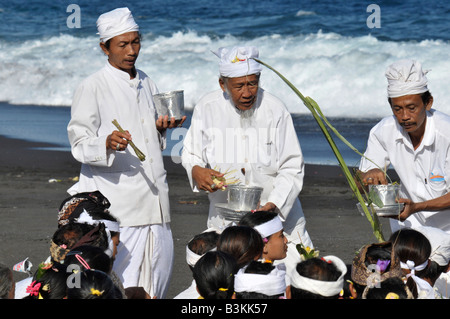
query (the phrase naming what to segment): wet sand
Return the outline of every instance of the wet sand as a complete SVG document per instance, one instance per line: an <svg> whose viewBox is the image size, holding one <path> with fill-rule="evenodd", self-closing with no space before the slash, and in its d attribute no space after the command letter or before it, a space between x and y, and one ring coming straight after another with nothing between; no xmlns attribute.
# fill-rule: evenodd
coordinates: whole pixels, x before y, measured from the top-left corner
<svg viewBox="0 0 450 319"><path fill-rule="evenodd" d="M1 153L0 158L0 261L11 267L16 263L28 258L34 265L32 270L36 270L37 265L49 255L50 240L57 226L57 212L60 204L68 196L67 189L75 183L71 180L79 174L80 164L74 160L70 152L42 150L38 148L53 146L43 144L11 139L0 136ZM304 186L300 196L306 220L307 229L316 249L323 255L336 255L347 263L351 262L356 251L362 246L376 241L369 223L365 217L360 215L355 206L357 202L350 189L339 166L306 165L305 172ZM206 193L195 193L191 191L186 174L182 166L173 162L170 157L165 158L170 191L173 240L175 247L175 258L172 279L167 298L171 299L190 285L192 280L191 274L185 260L185 244L196 234L205 230L208 207L208 201ZM390 234L388 219L381 219L384 236L388 238ZM27 277L25 273L13 272L17 281Z"/></svg>

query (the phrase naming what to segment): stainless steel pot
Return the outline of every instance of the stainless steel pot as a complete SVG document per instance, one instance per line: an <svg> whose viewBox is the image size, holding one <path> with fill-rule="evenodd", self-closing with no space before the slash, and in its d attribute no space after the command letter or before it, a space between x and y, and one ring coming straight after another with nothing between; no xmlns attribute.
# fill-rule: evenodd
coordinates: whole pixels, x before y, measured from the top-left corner
<svg viewBox="0 0 450 319"><path fill-rule="evenodd" d="M230 185L227 187L228 193L228 205L230 209L241 211L249 211L256 210L260 204L260 200L263 189L262 187L252 186L234 185Z"/></svg>
<svg viewBox="0 0 450 319"><path fill-rule="evenodd" d="M163 116L168 115L169 119L173 116L176 120L180 120L184 115L184 90L179 90L177 91L172 91L153 95L153 97L158 116Z"/></svg>

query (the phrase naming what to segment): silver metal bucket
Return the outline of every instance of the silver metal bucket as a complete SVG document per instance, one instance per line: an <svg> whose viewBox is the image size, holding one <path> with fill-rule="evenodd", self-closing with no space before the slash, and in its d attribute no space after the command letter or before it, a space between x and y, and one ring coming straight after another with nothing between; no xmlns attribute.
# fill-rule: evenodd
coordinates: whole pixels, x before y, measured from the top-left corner
<svg viewBox="0 0 450 319"><path fill-rule="evenodd" d="M262 187L251 186L233 185L228 185L227 189L228 191L228 208L238 211L249 211L256 210L260 204L260 200L263 189Z"/></svg>
<svg viewBox="0 0 450 319"><path fill-rule="evenodd" d="M398 184L389 184L387 185L369 185L369 194L371 194L371 196L377 196L384 206L390 206L399 204L395 201L397 200L399 195L400 185Z"/></svg>
<svg viewBox="0 0 450 319"><path fill-rule="evenodd" d="M184 90L179 90L177 91L172 91L164 93L155 94L153 97L158 116L163 116L168 115L169 119L173 117L177 120L181 120L184 115Z"/></svg>

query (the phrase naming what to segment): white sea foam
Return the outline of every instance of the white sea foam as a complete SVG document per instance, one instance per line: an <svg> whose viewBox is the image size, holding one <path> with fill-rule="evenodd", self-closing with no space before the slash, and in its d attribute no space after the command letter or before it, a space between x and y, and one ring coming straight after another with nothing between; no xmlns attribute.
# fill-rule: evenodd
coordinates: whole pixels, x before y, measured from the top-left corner
<svg viewBox="0 0 450 319"><path fill-rule="evenodd" d="M351 117L385 116L390 113L386 98L386 81L384 74L386 67L397 59L412 58L419 60L426 69L431 69L428 75L430 89L435 98L435 107L450 114L450 96L447 92L450 64L448 57L450 43L442 41L400 42L380 41L370 35L362 37L345 37L338 34L318 32L314 34L289 36L272 35L251 39L245 43L259 47L261 60L275 68L287 78L306 96L310 96L317 101L325 115ZM20 43L0 40L0 100L16 104L57 105L69 106L75 89L83 79L103 66L106 60L98 45L98 37L78 38L63 34L56 37L32 40ZM147 73L157 84L161 91L184 90L186 108L192 108L201 96L210 91L218 88L218 58L210 51L222 46L243 44L237 37L213 38L190 31L175 33L168 37L144 34L142 50L138 62L138 67ZM310 113L294 93L274 72L265 68L261 81L263 87L283 99L292 113Z"/></svg>

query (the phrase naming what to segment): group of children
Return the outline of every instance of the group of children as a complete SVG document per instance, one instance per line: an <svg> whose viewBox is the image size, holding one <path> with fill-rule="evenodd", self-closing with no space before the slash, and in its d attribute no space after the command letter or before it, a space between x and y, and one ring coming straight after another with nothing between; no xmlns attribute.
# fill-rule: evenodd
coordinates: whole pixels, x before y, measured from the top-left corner
<svg viewBox="0 0 450 319"><path fill-rule="evenodd" d="M448 299L448 281L450 277L450 235L438 229L430 227L422 227L418 229L404 228L392 234L388 241L380 243L372 243L364 246L356 253L351 265L347 265L337 256L319 256L319 251L300 245L296 246L298 261L286 259L287 252L290 248L283 234L282 222L276 213L257 211L246 214L238 223L228 226L220 233L214 229L209 229L193 237L186 246L186 260L192 271L193 279L191 286L174 299Z"/></svg>
<svg viewBox="0 0 450 319"><path fill-rule="evenodd" d="M246 214L238 223L234 223L222 230L209 229L193 237L186 246L186 260L192 272L192 285L177 295L174 299L448 299L448 284L450 265L450 235L436 228L424 227L416 229L404 228L392 234L387 242L366 244L356 253L351 265L347 265L337 256L320 256L319 251L300 245L293 246L284 235L282 221L276 213L264 211L254 211ZM100 192L78 194L64 200L59 210L57 229L52 237L49 257L39 265L33 276L15 283L10 268L0 264L0 299L150 299L142 287L124 287L112 268L120 235L119 222L108 212L109 202Z"/></svg>

